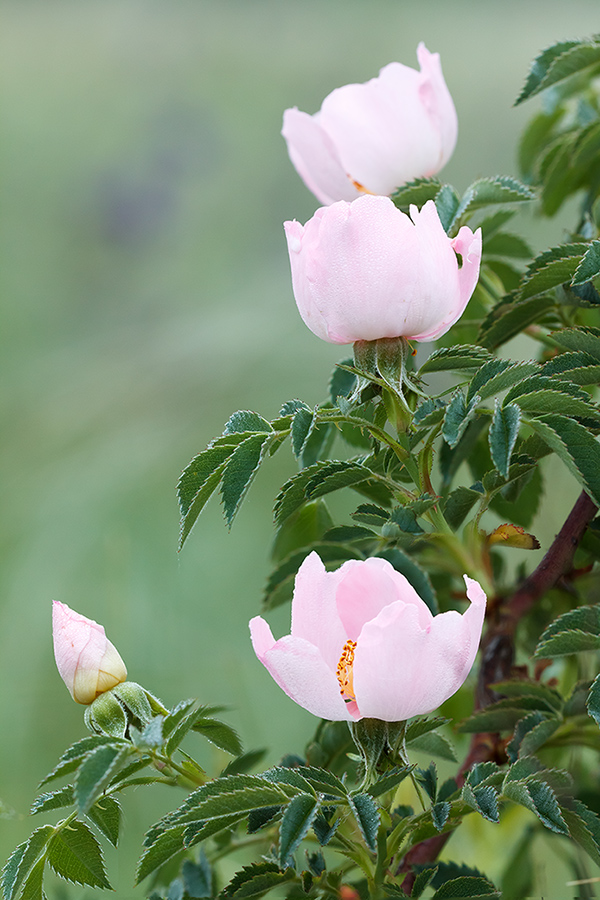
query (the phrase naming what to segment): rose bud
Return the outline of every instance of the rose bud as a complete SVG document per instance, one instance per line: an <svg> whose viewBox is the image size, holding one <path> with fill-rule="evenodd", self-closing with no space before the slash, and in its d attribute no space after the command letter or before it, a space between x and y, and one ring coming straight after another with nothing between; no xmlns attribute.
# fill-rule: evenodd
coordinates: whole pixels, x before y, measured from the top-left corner
<svg viewBox="0 0 600 900"><path fill-rule="evenodd" d="M466 226L461 227L456 237L451 238L444 232L434 201L428 201L421 210L411 205L410 217L398 210L388 197L366 195L350 203L341 201L319 209L304 226L295 220L284 223L290 259L294 295L302 320L317 336L329 342L340 344L399 337L430 341L444 334L462 314L476 286L481 258L481 229L474 233Z"/></svg>
<svg viewBox="0 0 600 900"><path fill-rule="evenodd" d="M301 178L322 204L327 205L338 200L353 200L363 192L388 195L401 185L418 177L428 177L438 172L449 159L455 147L457 135L457 118L455 108L443 76L438 53L430 53L421 42L417 49L420 72L394 61L381 70L379 76L363 84L350 84L335 90L325 98L320 111L312 116L295 108L285 111L282 130L291 160Z"/></svg>
<svg viewBox="0 0 600 900"><path fill-rule="evenodd" d="M363 718L374 718L389 722L401 722L413 716L430 713L459 689L472 667L480 640L487 598L477 582L465 576L466 592L470 605L462 615L455 611L448 611L434 616L404 576L381 558L348 561L335 571L327 572L319 556L314 551L305 559L296 576L292 608L291 634L275 641L268 623L259 616L249 622L253 646L258 658L289 697L313 714L326 719L354 721Z"/></svg>
<svg viewBox="0 0 600 900"><path fill-rule="evenodd" d="M111 642L107 640L104 628L94 621L72 610L65 604L53 601L53 635L55 659L59 673L75 701L85 705L92 703L98 696L126 680L127 674L126 668L118 652Z"/></svg>

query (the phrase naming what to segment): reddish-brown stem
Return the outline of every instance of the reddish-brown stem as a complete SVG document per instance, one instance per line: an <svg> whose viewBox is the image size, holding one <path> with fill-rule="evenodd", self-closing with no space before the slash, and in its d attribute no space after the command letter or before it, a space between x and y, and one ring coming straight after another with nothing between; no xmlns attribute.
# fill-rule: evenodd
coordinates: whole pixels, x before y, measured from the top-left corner
<svg viewBox="0 0 600 900"><path fill-rule="evenodd" d="M540 598L572 570L574 555L588 525L599 509L586 493L582 491L564 524L538 566L510 597L497 599L489 604L486 633L482 641L480 664L475 699L475 710L484 707L499 697L489 686L509 678L514 660L514 636L518 623ZM501 762L505 760L503 743L498 734L483 733L473 735L469 751L457 774L457 785L462 787L467 773L475 763L491 760ZM416 845L404 857L398 874L407 873L402 885L404 891L410 894L414 881L413 866L434 862L452 833L447 833L430 838Z"/></svg>

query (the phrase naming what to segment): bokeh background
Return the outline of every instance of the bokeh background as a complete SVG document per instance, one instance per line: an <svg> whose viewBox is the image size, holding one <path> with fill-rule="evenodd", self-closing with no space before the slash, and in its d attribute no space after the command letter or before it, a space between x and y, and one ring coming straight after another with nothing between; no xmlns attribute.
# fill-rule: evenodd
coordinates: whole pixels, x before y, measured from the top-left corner
<svg viewBox="0 0 600 900"><path fill-rule="evenodd" d="M32 828L26 814L37 783L67 745L83 734L82 709L72 703L53 666L49 602L57 598L101 622L128 664L130 676L172 704L187 696L232 707L227 715L249 747L269 746L269 762L304 745L315 723L277 689L252 655L246 621L257 612L268 567L272 501L281 482L295 470L291 454L282 450L259 477L230 534L214 498L181 555L177 554L178 515L174 489L182 467L216 435L234 409L252 409L273 418L283 400L299 396L311 404L324 399L329 371L344 352L319 341L304 327L294 307L281 222L288 218L309 219L317 204L292 170L280 133L282 110L293 105L314 113L327 92L348 81L364 81L393 59L415 66L418 41L438 52L459 114L460 142L443 176L462 189L477 176L516 172L515 139L534 106L512 109L533 55L554 40L600 31L599 0L502 0L301 0L3 0L0 42L3 165L1 353L0 658L0 862ZM183 799L159 788L153 797L134 796L126 805L128 831L134 844L152 818ZM144 896L131 888L134 859L112 854L108 860L119 898ZM497 853L480 860L467 846L461 857L498 875ZM545 898L569 896L548 871ZM53 897L87 897L84 889L55 887ZM538 232L540 244L562 237L557 227ZM272 614L273 628L282 634L289 612ZM208 765L219 763L197 740L198 753ZM543 525L549 535L558 523L549 512Z"/></svg>

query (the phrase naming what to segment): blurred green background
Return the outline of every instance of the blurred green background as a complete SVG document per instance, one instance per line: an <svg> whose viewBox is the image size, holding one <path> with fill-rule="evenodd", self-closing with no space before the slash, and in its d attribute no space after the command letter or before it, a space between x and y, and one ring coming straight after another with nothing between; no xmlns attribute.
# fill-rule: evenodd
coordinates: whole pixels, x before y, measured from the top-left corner
<svg viewBox="0 0 600 900"><path fill-rule="evenodd" d="M309 219L317 203L294 174L279 133L283 109L292 105L313 113L330 90L349 81L364 81L393 59L415 66L418 41L441 53L445 76L458 108L460 143L443 175L461 189L480 174L515 173L514 140L534 107L511 109L534 54L554 40L600 31L598 0L560 2L405 0L16 0L2 3L1 49L3 128L2 291L1 336L2 490L0 508L0 798L17 816L0 819L0 861L31 830L26 814L37 784L65 747L83 734L82 709L72 703L53 666L50 624L50 600L59 599L102 623L127 663L130 676L172 704L187 696L232 707L229 717L248 746L270 746L269 761L303 746L315 722L281 693L252 655L246 621L257 612L268 567L272 501L281 482L295 470L291 454L283 450L261 474L229 535L215 498L179 557L175 486L181 470L239 407L274 417L282 401L299 396L311 404L324 398L330 368L345 352L318 341L303 325L294 307L281 222L288 218ZM154 816L183 799L166 789L164 795L129 799L126 819L135 841ZM143 896L131 888L133 859L109 859L118 897ZM282 634L289 612L271 615L274 630ZM54 896L84 897L85 890L59 888ZM548 876L546 898L567 896L556 887ZM550 534L563 513L545 523Z"/></svg>

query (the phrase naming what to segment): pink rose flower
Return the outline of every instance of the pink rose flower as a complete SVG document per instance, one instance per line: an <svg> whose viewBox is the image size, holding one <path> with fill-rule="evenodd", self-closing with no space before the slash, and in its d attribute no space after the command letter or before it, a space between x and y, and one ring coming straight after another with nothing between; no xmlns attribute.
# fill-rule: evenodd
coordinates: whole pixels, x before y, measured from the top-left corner
<svg viewBox="0 0 600 900"><path fill-rule="evenodd" d="M412 205L409 216L401 212L388 197L366 195L350 203L341 201L319 209L304 226L295 220L284 223L290 259L294 295L302 320L317 336L329 342L339 344L404 336L419 341L430 341L444 334L461 316L477 284L481 255L481 230L474 232L464 225L453 240L444 232L434 201L428 201L420 211ZM457 253L461 256L460 268Z"/></svg>
<svg viewBox="0 0 600 900"><path fill-rule="evenodd" d="M397 62L392 62L381 70L379 76L363 84L350 84L335 90L325 98L320 111L312 116L295 108L285 110L282 131L292 163L307 186L324 205L340 200L352 200L365 192L388 195L401 185L418 177L428 177L438 172L450 158L457 140L457 114L442 73L439 55L430 53L421 42L417 49L420 72Z"/></svg>
<svg viewBox="0 0 600 900"><path fill-rule="evenodd" d="M379 558L346 562L335 572L327 572L318 555L314 551L305 559L296 577L292 609L291 634L275 641L268 623L259 616L249 622L255 653L280 687L297 703L315 715L326 719L353 721L364 717L396 722L431 712L458 690L467 677L477 653L485 613L486 597L478 582L464 576L470 606L462 615L453 610L434 616L407 580L386 561Z"/></svg>
<svg viewBox="0 0 600 900"><path fill-rule="evenodd" d="M94 621L72 610L65 604L53 601L53 634L55 658L58 670L74 700L80 704L89 705L98 696L126 680L127 674L126 668L118 652L111 642L107 640L104 628Z"/></svg>

